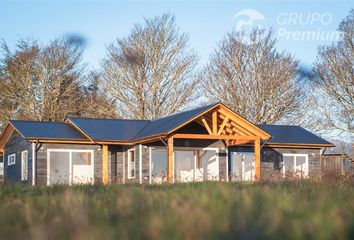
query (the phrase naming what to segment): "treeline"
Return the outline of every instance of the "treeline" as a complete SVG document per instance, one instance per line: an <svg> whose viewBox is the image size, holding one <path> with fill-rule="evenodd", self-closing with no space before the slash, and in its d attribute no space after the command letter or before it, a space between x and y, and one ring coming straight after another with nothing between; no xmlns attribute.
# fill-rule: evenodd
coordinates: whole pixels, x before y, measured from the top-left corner
<svg viewBox="0 0 354 240"><path fill-rule="evenodd" d="M313 70L304 74L297 59L291 54L277 50L275 37L271 30L263 29L255 29L249 34L234 31L226 35L210 56L209 63L201 68L198 63L199 59L197 53L191 48L188 34L181 32L177 26L173 15L167 14L145 20L143 24L134 25L129 35L124 38L119 38L108 46L106 54L99 69L91 72L83 60L83 47L73 39L55 39L46 44L41 44L34 40L19 40L15 50L11 51L5 41L2 42L0 60L0 128L10 119L18 119L52 121L62 121L67 115L87 117L153 119L195 106L202 103L221 101L254 123L263 124L285 123L300 124L313 130L331 130L336 129L342 132L353 133L354 111L354 76L353 72L354 52L354 9L341 23L338 30L342 32L342 39L332 45L319 47L317 60L313 65Z"/></svg>

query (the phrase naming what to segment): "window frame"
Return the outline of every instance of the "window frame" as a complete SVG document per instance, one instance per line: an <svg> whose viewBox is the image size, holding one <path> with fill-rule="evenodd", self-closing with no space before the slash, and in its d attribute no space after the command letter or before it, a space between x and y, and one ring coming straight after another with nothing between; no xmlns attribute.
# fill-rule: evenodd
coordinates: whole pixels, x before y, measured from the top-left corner
<svg viewBox="0 0 354 240"><path fill-rule="evenodd" d="M284 161L284 156L291 157L293 157L293 172L296 173L296 165L297 157L305 157L305 162L307 166L306 172L305 173L303 177L304 178L308 178L309 176L309 154L293 153L283 153L282 156L283 156L282 163L283 163L282 172L284 179L286 176Z"/></svg>
<svg viewBox="0 0 354 240"><path fill-rule="evenodd" d="M135 179L136 177L136 162L135 149L130 149L126 152L128 153L128 157L127 172L128 173L127 176L128 179ZM133 165L133 171L134 175L132 177L132 165L131 156L135 157L134 158ZM132 156L131 153L131 152L133 152Z"/></svg>
<svg viewBox="0 0 354 240"><path fill-rule="evenodd" d="M49 186L51 185L50 180L51 173L50 172L50 154L53 152L68 152L69 154L69 185L73 185L73 180L72 176L73 172L72 155L73 152L77 153L84 152L82 153L90 152L91 154L91 169L92 179L91 184L94 184L95 182L95 171L94 173L95 165L95 159L94 155L95 151L92 149L74 149L68 148L70 149L47 149L47 186Z"/></svg>
<svg viewBox="0 0 354 240"><path fill-rule="evenodd" d="M12 153L14 154L9 154L7 157L7 166L15 165L16 163L16 153ZM13 160L14 161L11 161L11 157Z"/></svg>
<svg viewBox="0 0 354 240"><path fill-rule="evenodd" d="M23 150L25 151L21 151L21 180L23 181L27 181L28 179L28 150ZM24 156L26 156L25 162L26 162L25 166L24 165ZM23 167L27 167L25 168ZM25 174L24 172L25 170Z"/></svg>

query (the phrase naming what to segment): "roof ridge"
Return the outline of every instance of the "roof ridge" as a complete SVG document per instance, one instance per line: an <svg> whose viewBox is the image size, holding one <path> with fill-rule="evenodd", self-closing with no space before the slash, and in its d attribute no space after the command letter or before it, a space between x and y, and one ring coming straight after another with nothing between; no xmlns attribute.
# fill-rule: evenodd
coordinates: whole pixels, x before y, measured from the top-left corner
<svg viewBox="0 0 354 240"><path fill-rule="evenodd" d="M192 111L203 108L211 107L219 103L218 101L217 103L215 103L207 105L201 106L196 108L192 108L185 111L182 111L176 112L172 114L164 116L151 120L149 121L154 121L163 119L165 118L174 116L179 114L184 113L191 111Z"/></svg>
<svg viewBox="0 0 354 240"><path fill-rule="evenodd" d="M254 124L257 126L277 126L292 127L302 127L300 125L296 125L284 124L285 125L281 124Z"/></svg>
<svg viewBox="0 0 354 240"><path fill-rule="evenodd" d="M59 121L46 121L30 120L20 120L12 119L8 121L11 122L24 122L39 123L56 123L65 124L65 122Z"/></svg>
<svg viewBox="0 0 354 240"><path fill-rule="evenodd" d="M98 118L82 117L69 117L69 116L66 118L73 119L80 119L95 120L106 120L121 121L150 121L152 120L142 119L130 119L114 118Z"/></svg>

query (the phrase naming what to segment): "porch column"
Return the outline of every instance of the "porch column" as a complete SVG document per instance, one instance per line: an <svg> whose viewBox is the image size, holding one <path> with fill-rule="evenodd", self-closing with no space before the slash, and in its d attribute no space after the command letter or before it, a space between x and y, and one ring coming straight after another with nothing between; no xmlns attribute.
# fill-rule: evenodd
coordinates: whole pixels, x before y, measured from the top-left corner
<svg viewBox="0 0 354 240"><path fill-rule="evenodd" d="M169 183L173 183L174 177L174 143L173 138L168 138L167 147L167 180Z"/></svg>
<svg viewBox="0 0 354 240"><path fill-rule="evenodd" d="M260 145L260 140L255 140L254 143L254 151L255 167L255 179L258 180L259 180L261 176L260 167L261 158Z"/></svg>
<svg viewBox="0 0 354 240"><path fill-rule="evenodd" d="M108 184L109 177L108 176L108 146L106 145L102 145L102 152L101 150L102 156L102 183L104 184Z"/></svg>

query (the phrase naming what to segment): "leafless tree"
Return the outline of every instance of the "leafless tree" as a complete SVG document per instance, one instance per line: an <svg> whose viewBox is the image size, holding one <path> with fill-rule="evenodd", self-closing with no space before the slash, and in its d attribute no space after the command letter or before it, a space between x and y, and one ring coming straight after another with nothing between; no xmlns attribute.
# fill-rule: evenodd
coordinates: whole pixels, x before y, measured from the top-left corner
<svg viewBox="0 0 354 240"><path fill-rule="evenodd" d="M141 119L154 119L181 110L190 104L195 98L194 90L198 81L197 75L195 72L197 61L197 57L193 51L189 48L189 37L185 34L180 34L175 22L175 17L169 14L145 20L144 24L138 24L134 26L130 34L127 38L118 39L107 48L108 53L103 62L103 75L109 94L115 98L119 107L124 113L125 117Z"/></svg>
<svg viewBox="0 0 354 240"><path fill-rule="evenodd" d="M121 115L118 111L115 100L110 98L106 93L105 88L104 90L102 86L101 74L96 71L91 71L86 77L86 81L84 86L82 86L82 99L80 109L83 109L80 113L81 118L82 117L107 118L117 118L121 116Z"/></svg>
<svg viewBox="0 0 354 240"><path fill-rule="evenodd" d="M234 32L227 34L211 57L203 75L203 89L207 98L211 101L221 101L246 118L255 123L262 124L268 124L275 123L288 118L301 106L302 93L301 88L301 83L297 77L298 63L293 56L284 52L278 52L275 46L276 42L270 30L253 29L249 35L244 32ZM245 42L246 36L249 36L249 41Z"/></svg>
<svg viewBox="0 0 354 240"><path fill-rule="evenodd" d="M8 103L4 107L8 117L19 119L44 120L52 121L57 120L62 120L66 114L78 113L77 104L79 97L80 78L83 68L81 64L82 53L82 49L71 44L70 40L61 40L57 39L52 41L46 46L41 47L34 41L27 40L19 42L17 51L12 54L7 46L3 43L4 57L1 65L1 98Z"/></svg>
<svg viewBox="0 0 354 240"><path fill-rule="evenodd" d="M317 61L315 62L316 82L319 91L316 97L318 110L320 114L321 123L323 128L329 130L339 130L342 134L343 132L354 134L354 50L354 9L352 9L347 17L339 24L339 30L342 34L342 38L338 42L328 46L319 47Z"/></svg>

